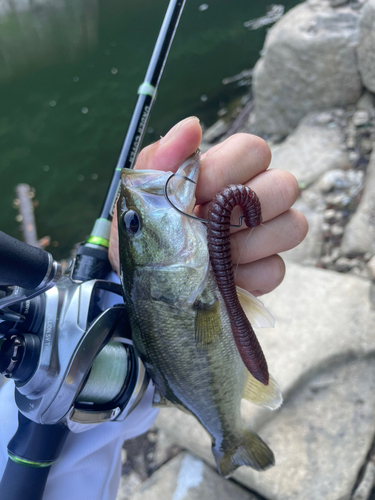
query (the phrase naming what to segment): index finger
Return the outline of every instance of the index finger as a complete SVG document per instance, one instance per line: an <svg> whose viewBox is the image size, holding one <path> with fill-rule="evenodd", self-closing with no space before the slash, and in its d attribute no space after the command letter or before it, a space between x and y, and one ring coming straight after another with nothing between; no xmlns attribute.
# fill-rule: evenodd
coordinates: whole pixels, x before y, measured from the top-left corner
<svg viewBox="0 0 375 500"><path fill-rule="evenodd" d="M215 195L223 188L231 184L244 184L251 179L268 168L271 158L271 153L269 148L265 141L259 137L248 134L240 133L232 136L222 143L215 146L202 156L202 166L196 192L197 204L203 204L212 200Z"/></svg>

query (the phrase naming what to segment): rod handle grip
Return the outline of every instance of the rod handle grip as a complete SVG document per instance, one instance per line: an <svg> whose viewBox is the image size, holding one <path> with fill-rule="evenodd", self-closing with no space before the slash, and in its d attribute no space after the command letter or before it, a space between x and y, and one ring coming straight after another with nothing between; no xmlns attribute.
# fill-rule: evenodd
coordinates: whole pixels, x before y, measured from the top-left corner
<svg viewBox="0 0 375 500"><path fill-rule="evenodd" d="M1 231L0 232L0 284L15 285L30 290L35 289L42 281L45 277L48 270L50 259L50 254L44 250L32 246L22 242Z"/></svg>

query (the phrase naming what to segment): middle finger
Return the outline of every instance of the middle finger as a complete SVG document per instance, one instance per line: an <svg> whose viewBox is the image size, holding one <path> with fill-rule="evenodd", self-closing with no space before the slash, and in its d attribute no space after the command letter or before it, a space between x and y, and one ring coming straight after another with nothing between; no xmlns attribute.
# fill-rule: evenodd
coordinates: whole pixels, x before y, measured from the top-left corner
<svg viewBox="0 0 375 500"><path fill-rule="evenodd" d="M272 169L261 173L245 184L253 190L259 198L261 205L263 222L269 221L290 209L298 197L299 193L299 188L296 180L293 175L285 171L276 169ZM196 208L196 214L200 217L206 219L211 201ZM243 214L240 207L235 207L232 213L231 224L238 224L239 217ZM244 222L240 228L232 228L230 232L236 232L247 228Z"/></svg>
<svg viewBox="0 0 375 500"><path fill-rule="evenodd" d="M308 229L308 225L306 219L302 213L294 209L290 209L277 217L255 228L237 232L231 235L232 259L234 263L239 262L240 264L254 261L292 249L300 243L306 235Z"/></svg>

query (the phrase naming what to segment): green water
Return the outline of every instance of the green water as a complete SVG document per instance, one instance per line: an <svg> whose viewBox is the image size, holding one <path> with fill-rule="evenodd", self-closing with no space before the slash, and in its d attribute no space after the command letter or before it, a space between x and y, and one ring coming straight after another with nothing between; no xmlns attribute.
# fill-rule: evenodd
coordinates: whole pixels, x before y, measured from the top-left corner
<svg viewBox="0 0 375 500"><path fill-rule="evenodd" d="M39 204L35 212L39 238L48 234L55 245L47 248L57 258L66 257L74 244L87 236L99 211L124 138L136 97L136 91L144 76L167 5L168 0L142 0L134 1L102 0L99 11L99 41L96 48L77 63L60 63L58 56L53 67L31 72L9 84L0 86L1 101L0 118L0 229L21 239L16 218L17 213L12 204L16 183L25 182L34 187ZM199 10L202 0L188 0L186 5L161 82L157 99L150 122L145 144L158 139L177 121L189 115L197 115L205 125L209 126L216 121L219 109L248 91L233 84L224 86L222 80L254 65L259 56L268 26L251 32L242 26L245 21L264 15L269 1L217 0L208 2L208 10ZM299 2L290 0L284 3L286 10ZM208 96L206 102L201 100L202 95Z"/></svg>

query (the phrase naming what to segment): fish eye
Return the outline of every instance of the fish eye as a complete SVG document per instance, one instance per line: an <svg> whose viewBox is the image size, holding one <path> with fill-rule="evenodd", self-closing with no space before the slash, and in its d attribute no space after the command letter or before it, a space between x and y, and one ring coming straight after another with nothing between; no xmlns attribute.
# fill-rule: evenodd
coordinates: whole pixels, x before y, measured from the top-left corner
<svg viewBox="0 0 375 500"><path fill-rule="evenodd" d="M125 213L124 218L123 218L126 230L130 235L134 235L138 234L141 228L141 223L140 218L137 212L133 210L130 210Z"/></svg>

